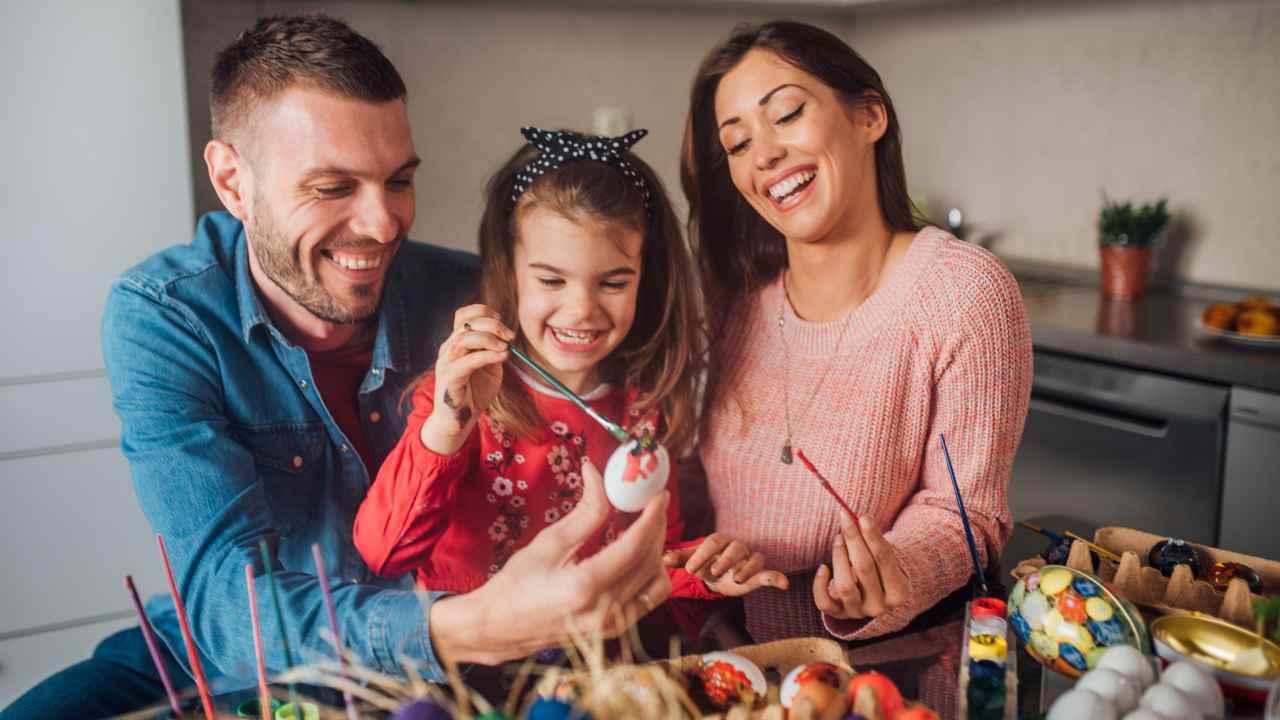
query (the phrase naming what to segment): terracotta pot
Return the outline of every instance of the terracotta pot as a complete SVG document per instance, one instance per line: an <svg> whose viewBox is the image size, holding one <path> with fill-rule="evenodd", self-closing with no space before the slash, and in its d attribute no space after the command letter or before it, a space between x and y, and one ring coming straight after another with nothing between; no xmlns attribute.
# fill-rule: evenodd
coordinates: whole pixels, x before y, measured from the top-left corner
<svg viewBox="0 0 1280 720"><path fill-rule="evenodd" d="M1146 288L1151 250L1147 247L1139 248L1104 244L1101 248L1101 284L1105 295L1130 300L1140 297Z"/></svg>

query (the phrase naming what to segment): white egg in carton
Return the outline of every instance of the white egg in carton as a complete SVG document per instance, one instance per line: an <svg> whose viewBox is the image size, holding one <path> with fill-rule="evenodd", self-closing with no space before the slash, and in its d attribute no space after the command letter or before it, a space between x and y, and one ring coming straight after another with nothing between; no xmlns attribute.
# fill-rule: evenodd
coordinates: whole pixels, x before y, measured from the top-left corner
<svg viewBox="0 0 1280 720"><path fill-rule="evenodd" d="M1116 646L1107 650L1099 660L1096 668L1082 676L1073 689L1059 697L1050 709L1046 720L1070 720L1076 718L1091 718L1102 720L1222 720L1225 715L1225 704L1221 688L1213 677L1192 663L1183 661L1172 664L1161 673L1158 682L1152 660L1131 646Z"/></svg>

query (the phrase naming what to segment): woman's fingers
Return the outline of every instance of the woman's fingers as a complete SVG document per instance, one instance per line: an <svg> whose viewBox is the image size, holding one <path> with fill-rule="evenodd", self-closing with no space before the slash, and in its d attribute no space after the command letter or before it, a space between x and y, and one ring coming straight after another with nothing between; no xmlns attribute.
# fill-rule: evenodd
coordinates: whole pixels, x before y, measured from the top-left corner
<svg viewBox="0 0 1280 720"><path fill-rule="evenodd" d="M884 612L884 593L880 572L874 556L868 547L859 527L848 516L842 516L842 536L849 559L849 563L855 576L861 595L861 609L866 616L876 616Z"/></svg>
<svg viewBox="0 0 1280 720"><path fill-rule="evenodd" d="M812 586L812 593L815 605L820 612L835 617L844 617L843 610L840 604L831 597L829 586L831 576L831 572L826 565L819 565Z"/></svg>
<svg viewBox="0 0 1280 720"><path fill-rule="evenodd" d="M829 590L831 598L844 608L841 617L850 618L863 617L863 596L860 590L858 580L852 568L846 544L842 535L836 535L833 544L832 575Z"/></svg>
<svg viewBox="0 0 1280 720"><path fill-rule="evenodd" d="M870 519L863 517L861 521L861 532L868 548L875 560L883 586L884 594L883 600L886 611L903 606L908 599L909 583L892 547L879 530Z"/></svg>

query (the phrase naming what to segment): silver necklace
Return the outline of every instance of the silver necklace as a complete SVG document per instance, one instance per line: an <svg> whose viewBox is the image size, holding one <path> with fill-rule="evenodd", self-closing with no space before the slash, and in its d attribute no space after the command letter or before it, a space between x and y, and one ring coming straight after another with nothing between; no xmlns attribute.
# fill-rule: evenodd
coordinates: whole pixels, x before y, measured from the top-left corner
<svg viewBox="0 0 1280 720"><path fill-rule="evenodd" d="M778 321L779 334L783 346L786 366L784 372L784 381L783 385L784 395L785 436L780 458L783 464L790 465L793 461L792 424L791 420L789 390L791 362L788 346L785 335L785 310L790 301L787 286L787 275L784 270L782 286L784 296L779 306ZM846 315L835 348L829 360L825 366L811 395L796 421L801 422L806 418L835 361L848 328L852 324Z"/></svg>

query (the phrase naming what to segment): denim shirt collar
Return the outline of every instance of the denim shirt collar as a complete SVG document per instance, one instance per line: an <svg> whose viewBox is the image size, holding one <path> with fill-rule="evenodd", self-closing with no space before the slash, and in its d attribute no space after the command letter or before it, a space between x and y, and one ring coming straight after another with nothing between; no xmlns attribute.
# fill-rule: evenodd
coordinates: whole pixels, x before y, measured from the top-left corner
<svg viewBox="0 0 1280 720"><path fill-rule="evenodd" d="M379 312L377 333L374 343L370 373L360 391L365 392L375 389L382 384L382 370L390 369L403 373L411 372L404 300L400 291L401 277L397 254L387 274ZM244 342L250 342L253 330L260 325L265 326L272 335L285 345L293 346L274 325L262 304L249 268L249 249L245 232L242 226L235 247L235 281Z"/></svg>

